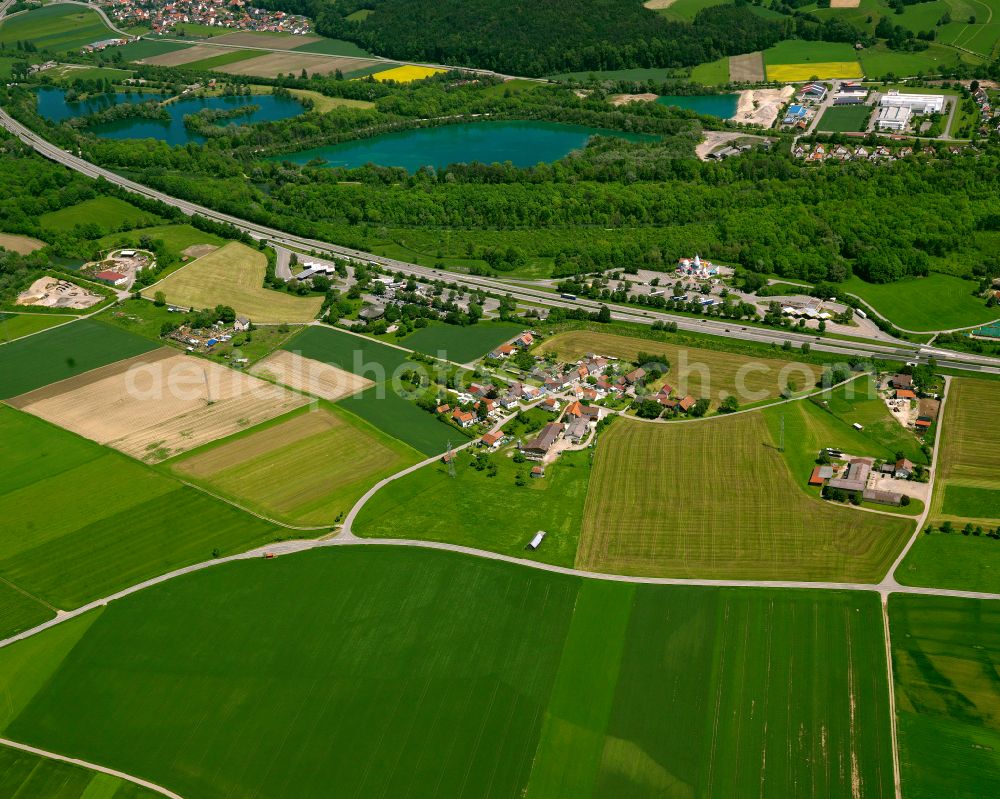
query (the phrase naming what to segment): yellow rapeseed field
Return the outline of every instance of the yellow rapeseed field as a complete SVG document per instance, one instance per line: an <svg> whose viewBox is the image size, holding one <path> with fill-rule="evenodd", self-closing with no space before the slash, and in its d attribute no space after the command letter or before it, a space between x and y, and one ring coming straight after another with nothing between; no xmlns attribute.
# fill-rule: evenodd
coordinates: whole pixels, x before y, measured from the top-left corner
<svg viewBox="0 0 1000 799"><path fill-rule="evenodd" d="M855 61L848 62L825 62L773 65L766 66L768 81L805 81L814 77L822 79L847 78L858 78L863 76L864 72L859 62Z"/></svg>
<svg viewBox="0 0 1000 799"><path fill-rule="evenodd" d="M411 82L429 77L433 75L445 72L445 70L441 69L412 65L404 65L373 74L374 79L378 81L387 81L391 80L401 83L406 83Z"/></svg>

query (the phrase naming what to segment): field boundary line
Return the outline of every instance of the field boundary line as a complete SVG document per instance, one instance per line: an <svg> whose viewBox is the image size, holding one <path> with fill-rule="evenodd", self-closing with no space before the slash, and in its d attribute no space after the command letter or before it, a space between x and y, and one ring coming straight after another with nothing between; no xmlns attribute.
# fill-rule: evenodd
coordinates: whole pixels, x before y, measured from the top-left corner
<svg viewBox="0 0 1000 799"><path fill-rule="evenodd" d="M889 614L888 609L889 593L882 593L880 597L881 612L883 623L886 661L889 708L895 799L902 799L901 780L898 739L893 665Z"/></svg>
<svg viewBox="0 0 1000 799"><path fill-rule="evenodd" d="M0 341L0 346L6 345L23 340L23 339L41 334L72 323L82 318L88 318L76 316L59 323L42 329L9 339ZM45 316L47 315L37 313L32 316Z"/></svg>
<svg viewBox="0 0 1000 799"><path fill-rule="evenodd" d="M38 756L66 763L109 775L153 791L171 799L184 799L183 797L164 787L138 777L107 767L90 762L62 755L5 738L0 738L0 744Z"/></svg>
<svg viewBox="0 0 1000 799"><path fill-rule="evenodd" d="M63 611L53 606L45 600L32 594L23 588L0 575L0 581L8 586L15 591L47 608L57 614Z"/></svg>
<svg viewBox="0 0 1000 799"><path fill-rule="evenodd" d="M229 505L261 520L289 530L307 532L329 530L338 525L333 523L316 526L302 526L290 524L273 519L246 507L233 500L218 494L202 486L171 474L179 483L199 491L214 499Z"/></svg>

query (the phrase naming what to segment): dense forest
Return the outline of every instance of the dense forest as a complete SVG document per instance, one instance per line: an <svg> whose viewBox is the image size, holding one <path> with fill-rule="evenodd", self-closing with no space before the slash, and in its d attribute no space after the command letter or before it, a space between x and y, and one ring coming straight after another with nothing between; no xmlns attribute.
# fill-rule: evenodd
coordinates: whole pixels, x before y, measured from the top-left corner
<svg viewBox="0 0 1000 799"><path fill-rule="evenodd" d="M787 35L789 21L755 14L745 2L701 10L692 22L673 21L643 7L637 0L549 0L543 3L521 0L500 4L482 0L267 0L263 5L313 16L318 33L335 38L349 39L379 54L401 59L473 66L519 75L538 76L556 72L637 67L689 66L725 56L767 48ZM375 10L363 19L347 17L362 7Z"/></svg>

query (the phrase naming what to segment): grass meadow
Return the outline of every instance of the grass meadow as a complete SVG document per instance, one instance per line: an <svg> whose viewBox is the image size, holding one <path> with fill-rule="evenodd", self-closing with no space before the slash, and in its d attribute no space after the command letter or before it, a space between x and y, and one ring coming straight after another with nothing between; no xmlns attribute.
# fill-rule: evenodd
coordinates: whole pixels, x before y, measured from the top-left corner
<svg viewBox="0 0 1000 799"><path fill-rule="evenodd" d="M15 16L0 23L0 43L12 48L19 41L31 41L40 51L63 52L77 49L83 46L115 35L105 24L95 11L77 5L54 4L32 10Z"/></svg>
<svg viewBox="0 0 1000 799"><path fill-rule="evenodd" d="M110 605L96 618L78 619L0 652L0 673L13 692L13 706L0 720L4 735L146 777L186 796L314 796L335 783L344 796L552 797L837 796L892 797L892 772L884 648L877 596L864 594L639 586L580 579L439 551L363 546L231 564L192 575Z"/></svg>
<svg viewBox="0 0 1000 799"><path fill-rule="evenodd" d="M117 49L126 61L137 61L188 48L192 45L146 38L130 42Z"/></svg>
<svg viewBox="0 0 1000 799"><path fill-rule="evenodd" d="M427 327L418 329L398 342L408 348L436 357L443 351L445 359L460 363L469 363L485 355L499 345L523 331L525 326L513 323L484 321L468 327L431 323Z"/></svg>
<svg viewBox="0 0 1000 799"><path fill-rule="evenodd" d="M45 604L14 586L9 584L0 577L0 639L20 632L42 623L55 616L55 612Z"/></svg>
<svg viewBox="0 0 1000 799"><path fill-rule="evenodd" d="M241 504L286 522L305 525L331 524L344 515L369 487L380 480L420 460L418 453L353 416L331 406L326 406L295 413L187 454L170 463L171 470L180 477L204 484L212 491L232 498Z"/></svg>
<svg viewBox="0 0 1000 799"><path fill-rule="evenodd" d="M182 565L210 559L215 548L227 555L274 539L280 529L211 498L129 458L21 412L0 405L0 508L0 518L6 520L0 533L0 579L54 607L69 609Z"/></svg>
<svg viewBox="0 0 1000 799"><path fill-rule="evenodd" d="M40 332L65 323L71 320L75 317L51 314L16 314L0 312L0 344L9 342L22 337Z"/></svg>
<svg viewBox="0 0 1000 799"><path fill-rule="evenodd" d="M591 353L631 360L641 352L667 355L671 368L665 380L681 395L689 393L697 397L704 396L713 400L713 404L726 395L735 394L745 403L747 392L752 392L756 401L777 398L785 384L797 390L813 386L820 375L820 369L814 365L797 364L773 358L759 358L720 351L681 346L672 343L586 330L571 330L559 333L543 341L536 349L537 354L555 353L561 360L572 361ZM781 371L786 369L787 381L780 380ZM755 364L762 368L747 369L748 364Z"/></svg>
<svg viewBox="0 0 1000 799"><path fill-rule="evenodd" d="M851 106L830 107L825 110L818 126L818 130L834 132L852 132L865 131L873 110L871 106L863 105Z"/></svg>
<svg viewBox="0 0 1000 799"><path fill-rule="evenodd" d="M141 292L143 296L152 299L157 291L163 291L169 303L196 308L214 307L219 304L229 305L239 314L247 316L257 324L271 324L309 322L317 316L322 304L322 297L299 297L287 293L264 288L263 283L266 270L266 255L239 242L232 242L198 259Z"/></svg>
<svg viewBox="0 0 1000 799"><path fill-rule="evenodd" d="M987 308L984 299L973 294L978 288L977 282L939 273L933 272L925 277L908 279L886 284L870 284L855 276L839 285L842 290L856 295L870 304L882 315L900 328L921 332L968 327L1000 318L1000 312Z"/></svg>
<svg viewBox="0 0 1000 799"><path fill-rule="evenodd" d="M160 794L119 778L71 764L49 759L6 746L0 746L0 795L11 797L43 797L47 799L159 799Z"/></svg>
<svg viewBox="0 0 1000 799"><path fill-rule="evenodd" d="M283 349L332 365L369 379L377 384L361 393L339 401L339 406L360 417L377 428L427 455L443 453L449 441L456 444L462 443L464 433L439 421L434 415L422 410L413 402L397 394L390 384L394 374L407 369L406 352L368 338L325 327L310 327L283 345Z"/></svg>
<svg viewBox="0 0 1000 799"><path fill-rule="evenodd" d="M889 603L903 795L909 799L976 799L1000 794L1000 676L1000 602L898 594L891 597Z"/></svg>
<svg viewBox="0 0 1000 799"><path fill-rule="evenodd" d="M38 218L41 227L57 232L65 232L73 230L77 225L94 224L106 234L116 231L126 222L137 227L156 225L161 221L158 217L115 197L103 196L97 198L86 200L71 206L43 214Z"/></svg>
<svg viewBox="0 0 1000 799"><path fill-rule="evenodd" d="M81 373L154 350L157 344L117 328L98 322L84 319L54 329L0 346L0 399L8 399Z"/></svg>
<svg viewBox="0 0 1000 799"><path fill-rule="evenodd" d="M611 427L599 441L584 514L584 523L576 564L578 568L622 574L700 578L828 580L878 582L914 528L911 520L863 512L814 499L796 486L809 476L791 473L763 413L755 412L694 423L652 424L624 420ZM795 429L785 432L791 441Z"/></svg>
<svg viewBox="0 0 1000 799"><path fill-rule="evenodd" d="M515 474L528 472L532 464L513 464L509 452L489 455L498 468L494 477L472 467L472 455L464 451L456 456L456 478L451 478L444 463L433 463L385 486L368 501L353 524L353 533L364 537L404 538L441 541L569 566L574 562L590 474L590 452L562 453L557 462L547 467L544 479L529 479L525 486L515 486ZM525 546L538 530L545 530L548 535L537 551L526 551Z"/></svg>

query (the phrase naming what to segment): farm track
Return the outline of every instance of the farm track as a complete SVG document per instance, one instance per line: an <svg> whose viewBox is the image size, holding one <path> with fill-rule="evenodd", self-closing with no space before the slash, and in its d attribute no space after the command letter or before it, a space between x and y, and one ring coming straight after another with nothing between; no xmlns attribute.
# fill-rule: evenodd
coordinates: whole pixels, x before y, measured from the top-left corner
<svg viewBox="0 0 1000 799"><path fill-rule="evenodd" d="M0 738L0 745L10 747L41 757L59 761L84 768L88 770L103 773L134 784L155 792L169 799L182 799L184 798L168 789L146 780L106 767L86 761L65 756L4 738Z"/></svg>

